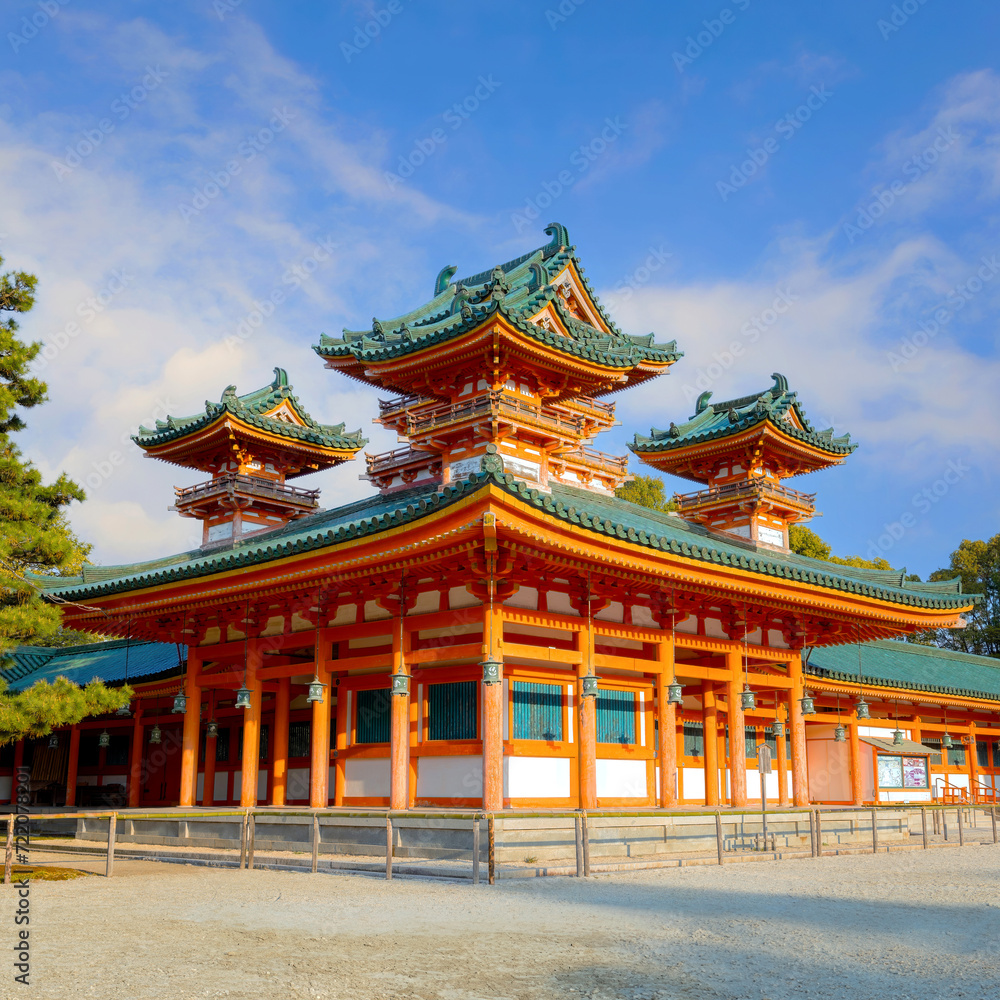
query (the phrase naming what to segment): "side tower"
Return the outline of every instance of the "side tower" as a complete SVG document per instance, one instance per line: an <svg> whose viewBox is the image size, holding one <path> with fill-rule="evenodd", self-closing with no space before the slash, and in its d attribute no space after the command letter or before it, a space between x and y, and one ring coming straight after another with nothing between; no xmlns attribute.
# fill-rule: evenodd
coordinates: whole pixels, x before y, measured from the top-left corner
<svg viewBox="0 0 1000 1000"><path fill-rule="evenodd" d="M783 375L775 373L773 386L764 392L710 405L711 392L701 394L695 415L685 423L664 430L652 429L649 436L636 435L630 449L644 462L658 470L707 485L707 489L692 493L675 495L680 516L770 547L788 550L788 525L809 520L815 515L815 494L806 494L784 487L781 480L841 463L857 447L847 434L836 438L832 429L814 430Z"/></svg>
<svg viewBox="0 0 1000 1000"><path fill-rule="evenodd" d="M661 374L681 356L674 343L655 344L653 334L635 338L621 332L603 310L589 286L564 227L554 223L545 230L551 242L516 259L453 283L456 267L446 267L437 276L432 301L392 320L374 319L371 331L344 331L343 338L322 337L316 351L329 368L399 395L380 401L379 423L396 431L403 446L388 453L367 456L367 477L383 494L418 484L449 483L478 470L488 445L495 445L506 471L545 490L552 480L608 493L628 478L627 456L611 456L588 447L595 434L615 425L614 406L598 398Z"/></svg>
<svg viewBox="0 0 1000 1000"><path fill-rule="evenodd" d="M345 434L344 424L330 426L317 423L301 408L283 369L275 368L275 380L268 386L238 397L235 386L227 387L218 403L206 401L204 413L182 418L169 417L151 429L141 427L133 439L148 456L211 474L212 479L194 486L176 489L175 511L203 522L203 545L227 541L251 533L281 526L311 513L318 508L319 490L305 490L286 484L286 480L339 465L353 458L367 442L359 430Z"/></svg>

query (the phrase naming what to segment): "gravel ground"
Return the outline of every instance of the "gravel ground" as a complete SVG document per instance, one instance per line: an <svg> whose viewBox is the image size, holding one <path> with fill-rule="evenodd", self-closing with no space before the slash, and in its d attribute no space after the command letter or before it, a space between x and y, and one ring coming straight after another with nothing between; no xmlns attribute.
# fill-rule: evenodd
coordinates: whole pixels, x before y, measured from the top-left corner
<svg viewBox="0 0 1000 1000"><path fill-rule="evenodd" d="M113 880L96 877L35 885L31 892L32 990L13 982L14 971L0 972L0 996L182 1000L200 997L460 1000L589 997L607 1000L788 998L914 1000L960 997L987 1000L1000 998L1000 849L991 845L880 855L661 870L599 876L508 881L493 887L412 879L226 870L119 860ZM0 886L2 917L13 931L14 890Z"/></svg>

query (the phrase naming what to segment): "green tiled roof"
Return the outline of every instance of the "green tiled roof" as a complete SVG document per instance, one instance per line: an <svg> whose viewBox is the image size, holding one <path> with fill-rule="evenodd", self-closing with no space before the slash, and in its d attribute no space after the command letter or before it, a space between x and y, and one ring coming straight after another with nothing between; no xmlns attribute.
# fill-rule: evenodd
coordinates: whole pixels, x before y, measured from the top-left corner
<svg viewBox="0 0 1000 1000"><path fill-rule="evenodd" d="M97 574L69 579L36 578L52 595L88 599L259 564L300 553L335 548L340 543L413 522L493 484L577 530L625 539L653 550L673 553L703 562L811 584L820 589L867 596L910 608L957 609L968 606L971 599L960 594L958 581L916 585L905 581L905 570L862 570L791 554L757 552L748 544L718 538L705 528L672 515L574 487L555 485L550 494L531 488L510 474L481 472L444 488L431 485L385 496L379 496L311 516L212 553L191 552L141 565L102 568Z"/></svg>
<svg viewBox="0 0 1000 1000"><path fill-rule="evenodd" d="M797 399L797 393L789 391L787 379L776 372L772 377L775 384L768 390L732 400L710 404L711 391L703 393L697 402L697 412L686 422L679 425L672 423L667 430L652 428L649 436L636 434L630 449L637 454L662 451L700 444L734 435L768 421L783 433L833 455L845 456L857 449L857 444L851 442L849 433L835 438L832 428L820 431L813 428ZM800 430L785 417L792 410L804 428Z"/></svg>
<svg viewBox="0 0 1000 1000"><path fill-rule="evenodd" d="M186 662L186 647L172 644L132 640L115 640L99 643L57 648L37 647L19 647L7 656L6 663L0 670L0 675L7 680L12 691L22 690L43 679L52 682L57 676L64 676L81 687L96 677L107 683L141 680L160 675L168 676L177 673Z"/></svg>
<svg viewBox="0 0 1000 1000"><path fill-rule="evenodd" d="M883 687L898 686L963 697L985 698L1000 701L1000 660L901 641L879 640L861 645L861 673L865 687ZM819 678L857 683L859 674L859 661L857 644L813 649L809 654L807 672Z"/></svg>
<svg viewBox="0 0 1000 1000"><path fill-rule="evenodd" d="M360 430L345 433L343 423L335 425L322 425L317 422L301 407L288 382L287 372L280 368L274 368L275 378L270 385L238 397L235 386L228 386L218 403L206 401L204 412L186 417L169 416L163 421L158 420L154 429L139 427L139 433L132 438L140 447L151 448L179 439L196 432L209 425L225 413L229 413L245 423L277 435L328 448L342 450L358 450L367 443ZM306 426L299 426L288 421L264 416L266 412L280 405L283 401L287 401Z"/></svg>
<svg viewBox="0 0 1000 1000"><path fill-rule="evenodd" d="M544 231L552 237L548 244L489 270L451 283L454 267L443 268L436 282L434 298L416 310L391 319L373 321L372 330L345 331L339 339L324 334L314 350L323 358L346 358L352 356L361 361L387 361L460 336L494 314L500 314L523 333L558 350L611 367L630 367L645 361L667 363L682 356L674 342L655 344L653 334L634 337L621 332L601 306L561 224L551 224ZM575 318L566 311L550 281L572 261L610 333ZM558 335L527 320L550 302L573 336Z"/></svg>

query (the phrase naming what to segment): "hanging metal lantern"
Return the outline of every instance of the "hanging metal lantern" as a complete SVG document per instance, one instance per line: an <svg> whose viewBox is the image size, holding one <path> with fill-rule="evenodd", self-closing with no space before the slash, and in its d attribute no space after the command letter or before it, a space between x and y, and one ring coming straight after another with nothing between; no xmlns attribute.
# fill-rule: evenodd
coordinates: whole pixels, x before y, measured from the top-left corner
<svg viewBox="0 0 1000 1000"><path fill-rule="evenodd" d="M776 720L770 727L772 735L777 739L784 737L784 723L780 721Z"/></svg>
<svg viewBox="0 0 1000 1000"><path fill-rule="evenodd" d="M159 745L162 741L162 736L160 728L158 724L154 724L149 736L149 745Z"/></svg>
<svg viewBox="0 0 1000 1000"><path fill-rule="evenodd" d="M391 675L391 694L407 696L410 690L410 678L408 674L400 672Z"/></svg>
<svg viewBox="0 0 1000 1000"><path fill-rule="evenodd" d="M597 696L598 692L598 676L589 674L582 677L582 691L583 697Z"/></svg>
<svg viewBox="0 0 1000 1000"><path fill-rule="evenodd" d="M206 730L206 738L211 738L213 739L218 737L218 723L213 719L207 723Z"/></svg>
<svg viewBox="0 0 1000 1000"><path fill-rule="evenodd" d="M52 749L58 748L59 744L59 738L57 733L54 732L50 734L48 742L48 747Z"/></svg>
<svg viewBox="0 0 1000 1000"><path fill-rule="evenodd" d="M845 727L839 723L834 732L834 742L843 743L847 741L847 735Z"/></svg>
<svg viewBox="0 0 1000 1000"><path fill-rule="evenodd" d="M251 694L250 690L245 685L238 689L236 697L235 707L245 709L251 706L250 696Z"/></svg>
<svg viewBox="0 0 1000 1000"><path fill-rule="evenodd" d="M116 714L119 717L125 718L131 716L131 713L129 703L125 703L117 709Z"/></svg>
<svg viewBox="0 0 1000 1000"><path fill-rule="evenodd" d="M953 740L946 730L942 737L941 744L943 748L950 749L953 747Z"/></svg>
<svg viewBox="0 0 1000 1000"><path fill-rule="evenodd" d="M683 690L681 685L676 680L668 686L668 693L667 702L671 705L681 705L683 702Z"/></svg>
<svg viewBox="0 0 1000 1000"><path fill-rule="evenodd" d="M893 733L893 740L892 738L893 745L898 746L902 745L904 739L904 735L902 731L897 728Z"/></svg>
<svg viewBox="0 0 1000 1000"><path fill-rule="evenodd" d="M323 703L325 686L319 681L316 675L313 680L309 685L309 691L306 699L307 703Z"/></svg>
<svg viewBox="0 0 1000 1000"><path fill-rule="evenodd" d="M810 715L815 713L815 708L813 698L806 694L799 701L801 711L803 715Z"/></svg>
<svg viewBox="0 0 1000 1000"><path fill-rule="evenodd" d="M745 686L744 691L740 694L742 710L747 711L753 711L756 707L754 691L750 690L749 686Z"/></svg>
<svg viewBox="0 0 1000 1000"><path fill-rule="evenodd" d="M172 710L172 713L177 714L185 714L187 710L187 699L182 689L175 697Z"/></svg>
<svg viewBox="0 0 1000 1000"><path fill-rule="evenodd" d="M870 719L869 706L860 694L855 704L856 717L860 720L866 720Z"/></svg>
<svg viewBox="0 0 1000 1000"><path fill-rule="evenodd" d="M110 745L110 737L106 729L99 735L98 745L100 748L107 749Z"/></svg>

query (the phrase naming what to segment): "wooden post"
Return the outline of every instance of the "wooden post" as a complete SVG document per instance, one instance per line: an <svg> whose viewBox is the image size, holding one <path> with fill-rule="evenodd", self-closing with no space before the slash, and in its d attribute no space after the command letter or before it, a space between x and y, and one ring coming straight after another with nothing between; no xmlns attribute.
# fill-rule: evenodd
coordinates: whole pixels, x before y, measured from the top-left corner
<svg viewBox="0 0 1000 1000"><path fill-rule="evenodd" d="M959 845L964 847L964 830L962 812L962 808L960 804L956 810L957 816L957 821L959 837Z"/></svg>
<svg viewBox="0 0 1000 1000"><path fill-rule="evenodd" d="M386 879L390 881L392 877L393 847L393 836L391 815L387 812L386 819Z"/></svg>
<svg viewBox="0 0 1000 1000"><path fill-rule="evenodd" d="M472 826L472 876L474 885L480 885L480 819L478 814L473 817Z"/></svg>
<svg viewBox="0 0 1000 1000"><path fill-rule="evenodd" d="M715 812L716 838L717 842L717 859L720 866L724 864L724 858L723 856L724 846L722 825L720 812L717 808Z"/></svg>
<svg viewBox="0 0 1000 1000"><path fill-rule="evenodd" d="M13 810L7 816L6 842L3 883L8 885L11 881L11 877L13 858L14 836L14 818L15 814Z"/></svg>
<svg viewBox="0 0 1000 1000"><path fill-rule="evenodd" d="M863 785L861 771L861 756L860 741L856 713L852 713L852 717L847 726L850 739L850 773L853 805L860 807L863 803Z"/></svg>
<svg viewBox="0 0 1000 1000"><path fill-rule="evenodd" d="M482 725L483 809L491 813L503 809L503 719L506 706L504 698L502 641L503 637L503 610L487 607L484 614L484 658L482 662L483 677L481 686L482 698Z"/></svg>
<svg viewBox="0 0 1000 1000"><path fill-rule="evenodd" d="M659 781L658 797L660 808L668 808L676 804L677 766L676 713L676 706L668 703L668 687L673 678L673 663L674 653L672 636L667 636L658 646L659 673L657 679L657 708L659 743L658 749Z"/></svg>
<svg viewBox="0 0 1000 1000"><path fill-rule="evenodd" d="M814 810L810 809L809 814L810 843L811 849L811 857L817 857L816 844L815 817Z"/></svg>
<svg viewBox="0 0 1000 1000"><path fill-rule="evenodd" d="M129 808L137 808L140 804L143 779L143 742L144 738L143 713L141 706L137 700L133 721L133 727L131 740L127 799Z"/></svg>
<svg viewBox="0 0 1000 1000"><path fill-rule="evenodd" d="M81 734L79 725L71 726L66 786L65 807L71 807L75 806L75 800L78 772L79 748Z"/></svg>
<svg viewBox="0 0 1000 1000"><path fill-rule="evenodd" d="M252 811L248 813L247 822L247 869L251 871L254 867L255 843L255 815Z"/></svg>
<svg viewBox="0 0 1000 1000"><path fill-rule="evenodd" d="M202 807L211 807L214 803L214 792L218 745L218 736L206 736L205 745L205 760L203 774Z"/></svg>
<svg viewBox="0 0 1000 1000"><path fill-rule="evenodd" d="M928 849L929 844L928 841L927 818L926 808L921 806L922 836L922 843L923 849Z"/></svg>
<svg viewBox="0 0 1000 1000"><path fill-rule="evenodd" d="M873 854L878 853L879 843L877 817L877 811L874 807L871 811L872 830Z"/></svg>
<svg viewBox="0 0 1000 1000"><path fill-rule="evenodd" d="M997 807L993 806L990 811L992 824L992 828L993 842L994 844L998 843Z"/></svg>
<svg viewBox="0 0 1000 1000"><path fill-rule="evenodd" d="M786 807L790 804L790 799L788 789L787 767L788 763L787 756L787 737L784 733L781 738L776 738L776 748L777 770L779 789L779 806ZM777 708L783 697L780 693L776 702L776 718L780 717ZM790 716L789 712L785 711L786 721Z"/></svg>
<svg viewBox="0 0 1000 1000"><path fill-rule="evenodd" d="M311 872L316 874L318 870L318 858L320 839L320 834L319 815L313 815Z"/></svg>
<svg viewBox="0 0 1000 1000"><path fill-rule="evenodd" d="M274 705L273 734L273 747L271 804L275 806L285 806L287 797L288 746L289 728L290 678L280 678L277 682ZM206 757L206 782L207 780L207 755Z"/></svg>
<svg viewBox="0 0 1000 1000"><path fill-rule="evenodd" d="M942 807L940 811L940 824L944 841L949 841L946 809Z"/></svg>
<svg viewBox="0 0 1000 1000"><path fill-rule="evenodd" d="M816 818L816 833L817 857L823 857L822 829L822 823L820 810L818 808L815 810Z"/></svg>
<svg viewBox="0 0 1000 1000"><path fill-rule="evenodd" d="M495 821L494 816L490 814L487 821L488 831L488 883L491 885L495 884L496 870L495 866L496 862L495 855Z"/></svg>
<svg viewBox="0 0 1000 1000"><path fill-rule="evenodd" d="M584 873L583 840L583 831L581 814L578 810L574 817L576 852L576 873L577 877L583 877Z"/></svg>
<svg viewBox="0 0 1000 1000"><path fill-rule="evenodd" d="M745 808L747 801L747 785L745 739L745 717L741 699L742 680L741 667L741 655L739 651L726 653L727 667L730 675L727 684L729 742L729 770L731 793L731 803L734 808ZM761 775L762 788L766 776Z"/></svg>
<svg viewBox="0 0 1000 1000"><path fill-rule="evenodd" d="M201 714L201 688L198 682L200 665L199 654L195 649L189 649L188 653L184 689L187 705L183 720L179 805L184 808L195 805L198 767L198 757Z"/></svg>
<svg viewBox="0 0 1000 1000"><path fill-rule="evenodd" d="M245 810L241 818L241 828L240 849L239 868L242 870L245 866L248 835L248 820L249 810Z"/></svg>
<svg viewBox="0 0 1000 1000"><path fill-rule="evenodd" d="M589 877L591 873L590 844L589 835L589 825L586 811L581 811L583 871L584 877Z"/></svg>
<svg viewBox="0 0 1000 1000"><path fill-rule="evenodd" d="M250 691L250 707L243 710L243 734L240 806L245 809L250 809L257 805L257 789L259 764L262 685L257 675L257 671L262 665L262 650L259 640L252 639L248 641L247 655L246 686ZM244 628L250 628L250 623L244 623Z"/></svg>
<svg viewBox="0 0 1000 1000"><path fill-rule="evenodd" d="M719 806L719 792L718 718L716 696L713 681L705 680L702 685L703 714L704 772L706 806Z"/></svg>
<svg viewBox="0 0 1000 1000"><path fill-rule="evenodd" d="M329 803L329 749L332 692L330 683L330 676L325 664L320 658L320 645L322 640L317 639L316 666L316 676L324 687L322 701L313 701L310 737L310 808L326 808Z"/></svg>
<svg viewBox="0 0 1000 1000"><path fill-rule="evenodd" d="M342 806L345 792L346 760L345 754L351 721L348 717L348 703L350 699L346 690L338 685L337 689L336 712L336 750L334 770L335 783L333 801L335 806ZM331 694L335 683L331 677Z"/></svg>
<svg viewBox="0 0 1000 1000"><path fill-rule="evenodd" d="M107 846L106 877L112 877L113 872L116 838L117 816L117 812L112 812L109 821L109 825Z"/></svg>
<svg viewBox="0 0 1000 1000"><path fill-rule="evenodd" d="M810 805L806 752L805 723L802 713L800 700L804 693L802 656L798 656L789 661L788 673L793 686L790 697L790 725L792 752L793 798L796 807L806 807Z"/></svg>

